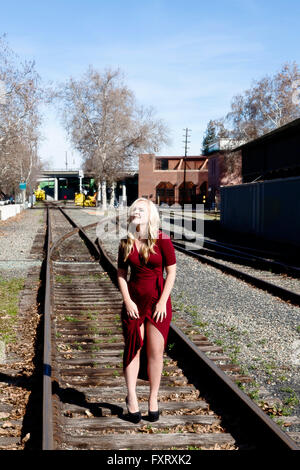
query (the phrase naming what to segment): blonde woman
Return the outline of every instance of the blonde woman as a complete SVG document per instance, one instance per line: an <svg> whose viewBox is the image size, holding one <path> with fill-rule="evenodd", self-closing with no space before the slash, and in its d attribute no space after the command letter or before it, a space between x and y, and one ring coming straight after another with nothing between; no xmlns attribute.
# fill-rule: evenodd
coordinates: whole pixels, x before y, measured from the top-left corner
<svg viewBox="0 0 300 470"><path fill-rule="evenodd" d="M118 282L123 298L123 304L121 316L125 344L123 359L123 369L128 392L126 402L130 420L136 423L141 419L136 392L137 377L150 381L150 393L148 403L148 420L155 421L159 420L158 395L163 365L163 353L165 349L172 315L172 310L170 294L174 284L176 273L176 259L174 247L169 236L159 229L159 213L154 203L146 198L139 198L129 207L127 239L122 239L119 246L118 261ZM127 283L127 275L128 265L131 269L130 279ZM162 275L166 268L166 280Z"/></svg>

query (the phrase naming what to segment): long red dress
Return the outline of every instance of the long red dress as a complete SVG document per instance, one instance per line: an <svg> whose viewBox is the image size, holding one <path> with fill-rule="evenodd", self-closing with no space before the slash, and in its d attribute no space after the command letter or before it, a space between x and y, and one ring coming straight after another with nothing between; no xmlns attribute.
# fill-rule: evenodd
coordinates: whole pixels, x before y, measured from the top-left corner
<svg viewBox="0 0 300 470"><path fill-rule="evenodd" d="M123 371L133 359L139 349L142 347L140 358L140 367L138 377L149 381L147 370L146 343L146 328L144 331L144 342L141 336L140 329L141 324L145 322L146 319L156 326L161 333L164 339L164 348L166 348L169 329L172 316L172 308L170 295L166 304L166 310L167 316L161 322L160 318L156 323L156 317L152 319L156 304L159 300L163 289L165 280L163 276L164 267L171 265L176 264L175 249L169 236L165 233L159 230L158 238L154 246L156 254L151 253L146 265L143 256L139 254L135 244L125 263L121 245L119 245L118 262L118 268L125 269L129 266L131 267L131 274L128 283L128 289L131 298L137 305L140 318L136 319L129 316L126 311L125 302L123 302L121 314L122 326L125 345L123 359Z"/></svg>

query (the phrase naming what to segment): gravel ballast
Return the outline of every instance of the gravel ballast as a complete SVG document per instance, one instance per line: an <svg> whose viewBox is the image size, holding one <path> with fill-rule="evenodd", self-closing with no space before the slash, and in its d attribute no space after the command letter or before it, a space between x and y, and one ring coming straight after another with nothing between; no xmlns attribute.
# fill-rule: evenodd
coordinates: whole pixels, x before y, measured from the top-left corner
<svg viewBox="0 0 300 470"><path fill-rule="evenodd" d="M30 254L31 249L38 230L43 224L43 219L44 209L28 209L22 211L20 214L5 221L0 221L0 274L2 278L7 279L15 277L25 277L29 267L41 265L41 260L36 260Z"/></svg>
<svg viewBox="0 0 300 470"><path fill-rule="evenodd" d="M2 345L2 350L0 356L0 370L2 377L0 384L0 450L13 450L36 449L41 448L40 442L42 419L42 391L41 386L42 380L42 356L40 319L42 318L43 304L41 296L41 285L40 280L41 266L44 255L43 249L45 241L45 214L44 209L28 209L23 211L18 215L0 223L0 282L3 294L0 298L0 341Z"/></svg>

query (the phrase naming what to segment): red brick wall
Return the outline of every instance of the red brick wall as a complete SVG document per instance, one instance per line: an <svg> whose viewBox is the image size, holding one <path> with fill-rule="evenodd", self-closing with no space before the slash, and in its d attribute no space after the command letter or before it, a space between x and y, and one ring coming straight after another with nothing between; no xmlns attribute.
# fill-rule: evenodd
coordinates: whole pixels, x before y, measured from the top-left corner
<svg viewBox="0 0 300 470"><path fill-rule="evenodd" d="M139 197L148 197L154 202L156 202L156 188L159 183L164 182L168 182L175 186L175 203L179 201L179 193L178 188L184 180L184 165L182 165L182 170L155 170L155 155L149 154L142 154L139 158L139 170L138 193ZM206 169L202 171L186 169L186 182L191 182L197 185L196 194L199 194L201 186L203 182L208 182L208 170L206 165ZM179 161L181 157L177 157L179 158L170 160L169 168L173 168ZM205 156L195 161L190 162L191 166L193 167L201 161L201 162L205 161Z"/></svg>
<svg viewBox="0 0 300 470"><path fill-rule="evenodd" d="M208 161L208 185L211 189L208 195L208 202L214 202L215 195L219 196L220 190L220 186L240 184L242 183L242 172L241 167L242 163L241 158L241 151L231 153L231 161L226 164L225 157L223 152L216 152L210 155Z"/></svg>

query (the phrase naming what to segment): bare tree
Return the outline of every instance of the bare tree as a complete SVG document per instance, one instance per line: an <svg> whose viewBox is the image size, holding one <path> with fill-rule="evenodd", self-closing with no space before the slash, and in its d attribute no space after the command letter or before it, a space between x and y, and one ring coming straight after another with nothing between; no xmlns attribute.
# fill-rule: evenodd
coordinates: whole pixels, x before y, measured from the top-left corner
<svg viewBox="0 0 300 470"><path fill-rule="evenodd" d="M225 127L228 131L228 135L232 138L248 141L258 137L299 117L300 115L300 106L294 102L293 97L294 90L293 85L300 77L300 73L299 66L294 62L291 63L285 62L280 71L273 76L266 76L259 80L253 82L251 88L245 91L243 95L239 94L234 96L231 105L231 111L225 116Z"/></svg>
<svg viewBox="0 0 300 470"><path fill-rule="evenodd" d="M113 70L106 70L101 74L90 65L87 71L80 80L70 78L66 83L62 83L49 94L49 101L57 102L62 118L62 122L74 147L79 151L83 159L84 169L94 172L97 181L111 181L117 178L120 173L132 168L136 156L143 151L152 152L158 151L161 145L168 142L166 125L160 120L155 119L153 109L138 106L133 92L124 84L123 75L119 69Z"/></svg>
<svg viewBox="0 0 300 470"><path fill-rule="evenodd" d="M285 62L280 71L273 76L266 76L259 80L253 81L251 87L242 94L238 94L233 97L231 104L231 111L224 117L211 121L209 125L214 127L217 138L229 138L236 142L246 142L261 136L270 131L300 117L300 105L292 98L295 92L295 88L294 84L299 81L300 75L299 66L294 62L291 63ZM240 158L236 153L228 151L224 153L224 163L228 177L228 181L233 179L237 181L237 175L240 170Z"/></svg>
<svg viewBox="0 0 300 470"><path fill-rule="evenodd" d="M29 183L33 182L33 177L39 164L37 156L37 147L40 136L38 131L41 121L38 107L43 98L43 91L40 85L40 77L35 70L35 61L20 62L19 57L9 48L4 35L0 39L0 79L2 86L2 98L0 106L0 186L4 192L12 193L18 191L18 183L22 181Z"/></svg>

